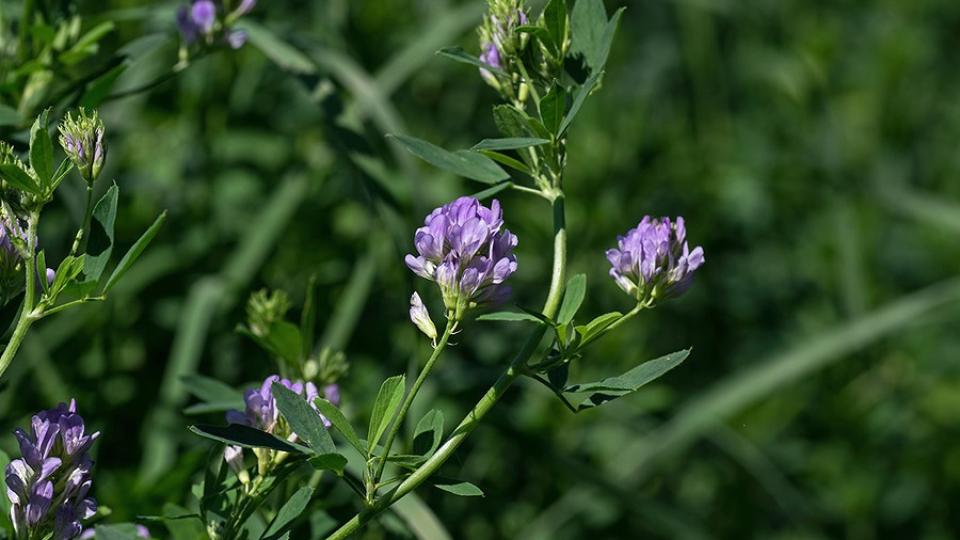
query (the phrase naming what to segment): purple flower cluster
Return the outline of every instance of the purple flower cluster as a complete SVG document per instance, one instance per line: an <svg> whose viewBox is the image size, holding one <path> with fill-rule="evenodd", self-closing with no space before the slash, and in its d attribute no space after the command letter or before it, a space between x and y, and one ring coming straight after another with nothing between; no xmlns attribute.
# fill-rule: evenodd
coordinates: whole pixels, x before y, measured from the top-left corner
<svg viewBox="0 0 960 540"><path fill-rule="evenodd" d="M502 69L508 58L522 47L524 41L516 35L516 27L529 24L529 19L520 2L513 0L504 0L491 3L489 12L480 31L480 37L481 53L479 57L480 61L497 69ZM480 68L481 75L487 83L499 89L499 84L496 77L488 70Z"/></svg>
<svg viewBox="0 0 960 540"><path fill-rule="evenodd" d="M60 132L60 143L64 151L87 182L92 183L99 175L105 160L106 148L104 142L105 127L97 112L89 113L81 108L76 116L69 112L59 128Z"/></svg>
<svg viewBox="0 0 960 540"><path fill-rule="evenodd" d="M272 375L267 377L259 387L251 388L244 393L245 411L230 410L226 414L227 423L245 425L267 432L294 442L298 439L297 434L286 429L280 430L280 413L272 390L273 384L278 383L304 398L316 412L315 399L321 395L316 386L311 382L305 383L282 378L278 375ZM229 465L239 474L243 469L243 456L241 447L228 446L225 451L225 458ZM339 405L340 399L339 388L335 383L323 387L323 397L335 405ZM330 421L317 412L326 427L330 427ZM255 449L258 459L261 459L260 449Z"/></svg>
<svg viewBox="0 0 960 540"><path fill-rule="evenodd" d="M212 41L216 34L218 17L218 6L213 0L193 0L189 6L182 6L177 13L177 25L184 43L193 44L202 38L208 41ZM231 48L238 49L245 44L247 37L245 32L241 30L227 30L223 35L224 40ZM256 4L256 0L241 0L239 4L227 17L225 21L225 26L229 26L229 22L251 11Z"/></svg>
<svg viewBox="0 0 960 540"><path fill-rule="evenodd" d="M68 540L78 537L83 531L82 520L92 517L96 511L96 502L87 496L91 486L91 470L93 463L87 452L101 433L86 434L83 418L77 412L75 400L68 405L62 403L53 409L33 415L30 433L18 428L13 432L18 440L22 458L11 461L6 468L5 475L8 497L11 503L11 518L18 536L40 538L51 532L55 540Z"/></svg>
<svg viewBox="0 0 960 540"><path fill-rule="evenodd" d="M506 297L511 290L503 283L517 270L517 260L513 252L518 243L517 237L505 228L500 203L494 199L488 209L474 197L462 197L432 211L424 221L424 225L416 230L414 239L417 255L407 254L404 262L417 275L437 283L440 287L446 308L458 320L467 309L481 303L496 303Z"/></svg>
<svg viewBox="0 0 960 540"><path fill-rule="evenodd" d="M260 387L247 390L244 394L244 400L246 407L244 412L234 410L226 412L226 420L230 423L246 425L270 433L275 433L280 415L272 392L273 383L279 383L295 393L303 396L316 411L314 401L320 395L316 386L311 382L306 383L284 379L277 375L271 375L264 380ZM324 397L335 404L339 403L339 392L335 384L324 388ZM329 428L329 423L324 418L324 422ZM336 400L330 398L336 396Z"/></svg>
<svg viewBox="0 0 960 540"><path fill-rule="evenodd" d="M699 247L689 250L683 217L678 217L674 223L668 218L652 218L646 215L637 227L618 237L618 248L607 250L606 255L612 267L610 273L619 287L642 303L651 303L660 298L682 294L691 284L693 272L705 262L703 249Z"/></svg>

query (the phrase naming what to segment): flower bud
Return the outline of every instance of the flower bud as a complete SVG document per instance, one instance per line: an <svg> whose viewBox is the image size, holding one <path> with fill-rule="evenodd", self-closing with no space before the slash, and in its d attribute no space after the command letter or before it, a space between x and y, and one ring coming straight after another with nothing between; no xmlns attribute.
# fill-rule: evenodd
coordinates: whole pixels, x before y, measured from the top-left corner
<svg viewBox="0 0 960 540"><path fill-rule="evenodd" d="M438 334L435 326L429 315L427 308L423 303L418 293L414 292L410 299L410 308L409 312L410 318L417 328L433 341L437 339Z"/></svg>
<svg viewBox="0 0 960 540"><path fill-rule="evenodd" d="M76 117L69 113L59 127L60 135L60 143L64 151L88 184L92 184L100 174L104 162L106 150L104 140L104 125L96 110L91 115L81 107Z"/></svg>

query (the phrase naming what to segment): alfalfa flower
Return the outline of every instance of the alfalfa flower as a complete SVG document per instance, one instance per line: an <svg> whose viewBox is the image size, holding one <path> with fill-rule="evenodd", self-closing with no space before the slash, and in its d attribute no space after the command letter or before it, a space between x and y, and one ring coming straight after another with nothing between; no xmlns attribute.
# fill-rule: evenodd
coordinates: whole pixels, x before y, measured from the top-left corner
<svg viewBox="0 0 960 540"><path fill-rule="evenodd" d="M510 293L505 281L517 270L517 259L513 252L518 243L517 237L505 228L500 203L494 199L489 208L484 206L474 197L461 197L451 203L435 209L425 219L424 226L417 229L414 238L417 255L407 254L404 261L414 273L439 285L450 318L460 320L467 310L483 303L496 303Z"/></svg>
<svg viewBox="0 0 960 540"><path fill-rule="evenodd" d="M411 320L417 328L433 341L435 342L438 336L436 328L429 314L418 293L414 292L411 297L409 315Z"/></svg>
<svg viewBox="0 0 960 540"><path fill-rule="evenodd" d="M618 248L608 249L606 255L611 267L610 274L621 289L642 304L651 305L658 299L681 294L689 288L693 274L705 261L703 249L699 246L690 251L687 243L684 219L679 216L674 223L668 218L652 218L646 215L637 226L618 238Z"/></svg>
<svg viewBox="0 0 960 540"><path fill-rule="evenodd" d="M526 36L521 34L516 31L518 27L529 24L529 20L522 0L489 0L488 11L479 30L481 53L479 58L481 62L499 70L506 70L514 61L519 62L518 54L526 44ZM488 70L481 68L480 72L486 82L497 89L502 89L499 78Z"/></svg>
<svg viewBox="0 0 960 540"><path fill-rule="evenodd" d="M96 502L88 496L92 482L90 474L93 462L88 454L90 448L99 436L99 432L87 434L83 418L77 413L76 402L72 399L69 405L61 403L56 408L33 415L29 432L18 428L14 432L19 444L22 457L11 461L6 468L5 475L8 497L11 503L11 518L17 535L26 538L51 538L67 540L79 537L83 530L82 521L93 516L96 511Z"/></svg>
<svg viewBox="0 0 960 540"><path fill-rule="evenodd" d="M82 107L76 116L69 112L59 127L60 135L60 144L68 157L88 184L92 184L100 174L104 162L106 151L104 140L105 129L104 125L97 112L89 113Z"/></svg>
<svg viewBox="0 0 960 540"><path fill-rule="evenodd" d="M248 389L244 394L245 411L230 410L226 414L227 423L249 426L295 443L300 438L281 417L273 391L273 384L278 383L302 397L309 403L311 408L316 411L315 399L321 396L316 386L311 382L292 381L275 374L267 377L259 387ZM278 458L277 452L267 449L257 448L253 450L257 458L261 474L265 473L274 458ZM224 457L233 470L243 470L242 450L237 447L227 449ZM317 411L318 416L328 428L332 424ZM328 390L326 387L324 397L333 402L327 394ZM339 400L339 392L335 390L337 402Z"/></svg>
<svg viewBox="0 0 960 540"><path fill-rule="evenodd" d="M189 44L196 42L199 38L210 36L214 28L216 22L217 12L216 6L212 0L195 0L188 6L181 6L177 13L177 25L183 41Z"/></svg>

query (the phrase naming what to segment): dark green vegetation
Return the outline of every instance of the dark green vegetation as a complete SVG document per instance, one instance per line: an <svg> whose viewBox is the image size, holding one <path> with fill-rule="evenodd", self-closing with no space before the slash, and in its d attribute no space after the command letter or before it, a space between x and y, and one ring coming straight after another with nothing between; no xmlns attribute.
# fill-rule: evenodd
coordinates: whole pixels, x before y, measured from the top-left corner
<svg viewBox="0 0 960 540"><path fill-rule="evenodd" d="M586 314L630 309L629 301L606 276L604 250L645 213L686 216L691 242L704 246L708 261L684 298L640 315L625 330L591 348L572 379L589 380L624 371L642 359L693 346L686 362L641 393L574 416L538 384L518 384L442 472L480 486L486 497L459 498L424 486L418 492L452 538L948 538L955 529L960 466L956 421L960 392L960 280L960 160L960 72L956 68L960 6L952 1L795 2L631 2L625 11L600 93L586 103L569 137L570 166L566 182L571 272L589 274ZM107 302L82 307L38 324L23 346L0 396L2 433L26 423L28 414L75 395L89 424L105 432L96 449L95 495L118 522L189 502L189 487L211 444L186 430L188 423L221 423L220 414L186 418L181 411L193 402L180 377L199 372L242 387L275 369L263 351L236 331L252 289L285 288L299 308L311 273L319 276L319 341L346 354L352 368L343 381L344 409L364 419L381 380L414 365L429 352L405 316L414 278L401 262L422 215L441 202L481 189L421 163L383 134L405 132L456 149L497 134L488 113L496 98L474 69L433 55L438 48L458 43L473 54L483 2L325 0L314 2L262 2L248 17L303 53L270 48L285 64L281 68L252 45L207 56L147 94L112 100L99 109L109 127L110 157L103 176L122 185L115 242L125 251L164 209L169 213L164 228ZM499 374L523 332L516 324L479 322L447 355L413 407L440 407L450 423L463 414ZM509 227L520 236L517 304L534 307L549 273L550 234L542 200L511 191L500 194ZM172 3L146 7L111 0L80 6L87 25L114 19L118 28L105 38L105 50L150 32L174 32ZM82 211L82 188L51 204L42 234L47 252L63 258ZM174 39L140 58L113 91L136 88L168 70L176 58ZM342 484L321 499L336 522L354 515ZM402 520L392 514L366 538L404 537ZM418 527L431 527L435 518L408 512ZM4 434L0 447L13 453L14 439ZM20 2L3 2L3 15Z"/></svg>

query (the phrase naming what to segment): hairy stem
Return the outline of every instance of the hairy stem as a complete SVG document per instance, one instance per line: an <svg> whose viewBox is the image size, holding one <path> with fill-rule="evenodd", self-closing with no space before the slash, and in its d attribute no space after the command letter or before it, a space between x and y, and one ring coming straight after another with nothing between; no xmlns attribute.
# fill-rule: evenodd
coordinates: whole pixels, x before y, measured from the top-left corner
<svg viewBox="0 0 960 540"><path fill-rule="evenodd" d="M433 352L416 379L411 389L407 394L400 408L383 446L383 455L373 480L374 486L374 493L368 493L368 497L375 495L376 485L382 476L392 445L416 396L448 342L449 338L456 328L457 322L454 318L449 318L443 334Z"/></svg>
<svg viewBox="0 0 960 540"><path fill-rule="evenodd" d="M0 358L0 378L12 362L30 327L36 319L33 312L35 303L36 283L37 279L36 264L37 226L39 218L39 212L33 211L28 218L27 229L27 256L24 260L25 290L23 303L16 326Z"/></svg>
<svg viewBox="0 0 960 540"><path fill-rule="evenodd" d="M545 325L537 325L507 369L469 412L440 448L393 491L378 499L373 506L358 514L329 536L326 540L342 540L347 538L376 516L435 474L470 434L475 430L479 423L511 385L522 375L527 361L535 352L546 331ZM552 201L554 229L554 258L550 288L544 304L543 313L551 318L555 315L561 301L566 270L566 230L563 193L558 189Z"/></svg>

